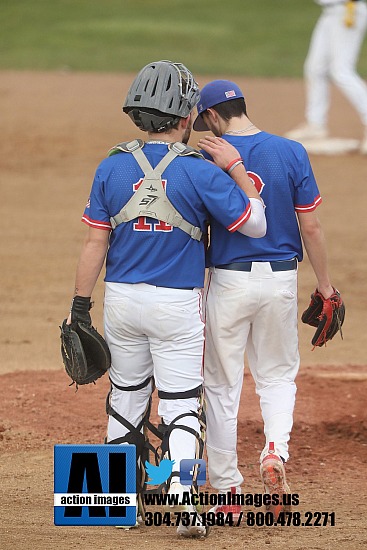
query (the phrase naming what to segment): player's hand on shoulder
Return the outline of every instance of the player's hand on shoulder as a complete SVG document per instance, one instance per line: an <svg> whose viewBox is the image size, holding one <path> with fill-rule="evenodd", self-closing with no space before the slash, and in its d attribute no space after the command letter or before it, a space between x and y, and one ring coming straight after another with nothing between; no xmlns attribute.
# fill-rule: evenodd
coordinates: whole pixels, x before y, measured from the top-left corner
<svg viewBox="0 0 367 550"><path fill-rule="evenodd" d="M223 138L211 136L206 136L198 141L198 146L202 149L212 157L216 165L217 165L224 170L234 161L237 159L240 159L240 155L236 148L225 140Z"/></svg>

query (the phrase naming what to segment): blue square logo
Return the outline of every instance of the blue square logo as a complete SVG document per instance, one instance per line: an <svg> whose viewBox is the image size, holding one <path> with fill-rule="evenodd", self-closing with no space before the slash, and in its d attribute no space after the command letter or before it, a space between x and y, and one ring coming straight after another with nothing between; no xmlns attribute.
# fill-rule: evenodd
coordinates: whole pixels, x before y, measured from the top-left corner
<svg viewBox="0 0 367 550"><path fill-rule="evenodd" d="M180 462L180 483L184 485L191 485L195 483L200 486L206 484L206 465L205 460L201 459L182 459Z"/></svg>
<svg viewBox="0 0 367 550"><path fill-rule="evenodd" d="M132 445L55 445L54 450L54 525L100 525L131 526L136 524L136 447Z"/></svg>

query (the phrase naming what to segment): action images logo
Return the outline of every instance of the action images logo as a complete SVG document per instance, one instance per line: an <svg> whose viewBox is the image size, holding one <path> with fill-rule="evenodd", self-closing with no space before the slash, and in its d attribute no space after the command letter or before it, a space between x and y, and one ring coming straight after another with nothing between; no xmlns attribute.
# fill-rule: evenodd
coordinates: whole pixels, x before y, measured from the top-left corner
<svg viewBox="0 0 367 550"><path fill-rule="evenodd" d="M136 519L136 449L134 445L55 445L54 450L54 525L115 525L128 526L135 525Z"/></svg>

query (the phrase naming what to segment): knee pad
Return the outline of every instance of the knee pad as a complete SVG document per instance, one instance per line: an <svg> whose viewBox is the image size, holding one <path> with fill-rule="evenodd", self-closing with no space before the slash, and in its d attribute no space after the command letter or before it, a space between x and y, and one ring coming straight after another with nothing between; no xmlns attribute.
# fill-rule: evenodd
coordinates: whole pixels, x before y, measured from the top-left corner
<svg viewBox="0 0 367 550"><path fill-rule="evenodd" d="M154 379L151 376L139 385L135 386L122 387L115 384L111 381L111 388L107 396L106 403L106 413L111 416L126 428L128 431L124 436L108 441L105 439L105 444L133 444L136 448L136 491L138 498L138 509L143 518L145 509L142 496L147 478L145 467L145 461L149 461L151 451L156 458L156 449L150 444L149 440L147 428L150 424L149 420L152 398L150 394L143 417L136 427L111 407L110 400L112 387L115 387L121 391L136 391L145 387ZM154 389L154 383L153 381L152 394Z"/></svg>
<svg viewBox="0 0 367 550"><path fill-rule="evenodd" d="M158 391L158 395L160 399L177 400L189 399L194 397L198 399L198 406L197 410L192 410L176 416L168 425L162 420L158 428L162 442L159 448L160 452L160 461L164 458L171 459L169 440L171 435L174 430L179 429L189 433L196 439L195 459L201 459L203 456L206 427L206 418L202 385L189 391L177 393L171 393ZM199 431L187 426L177 423L181 420L188 417L193 417L197 419L199 423ZM179 471L174 470L165 484L168 486L172 478L179 475ZM195 475L192 481L195 487Z"/></svg>

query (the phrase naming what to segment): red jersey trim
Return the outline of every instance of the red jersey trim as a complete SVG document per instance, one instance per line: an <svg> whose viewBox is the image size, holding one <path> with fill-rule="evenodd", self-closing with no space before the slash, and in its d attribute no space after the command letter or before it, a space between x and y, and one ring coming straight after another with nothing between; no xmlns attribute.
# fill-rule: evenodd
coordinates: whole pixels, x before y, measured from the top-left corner
<svg viewBox="0 0 367 550"><path fill-rule="evenodd" d="M298 212L310 212L314 210L321 204L322 200L322 199L320 195L318 195L312 204L304 205L295 205L295 211Z"/></svg>
<svg viewBox="0 0 367 550"><path fill-rule="evenodd" d="M251 204L250 201L244 213L234 222L231 225L227 226L227 230L231 232L235 231L248 220L251 215Z"/></svg>
<svg viewBox="0 0 367 550"><path fill-rule="evenodd" d="M108 222L102 222L90 219L87 215L83 215L81 221L87 224L88 226L99 229L111 231L112 229L111 224Z"/></svg>

